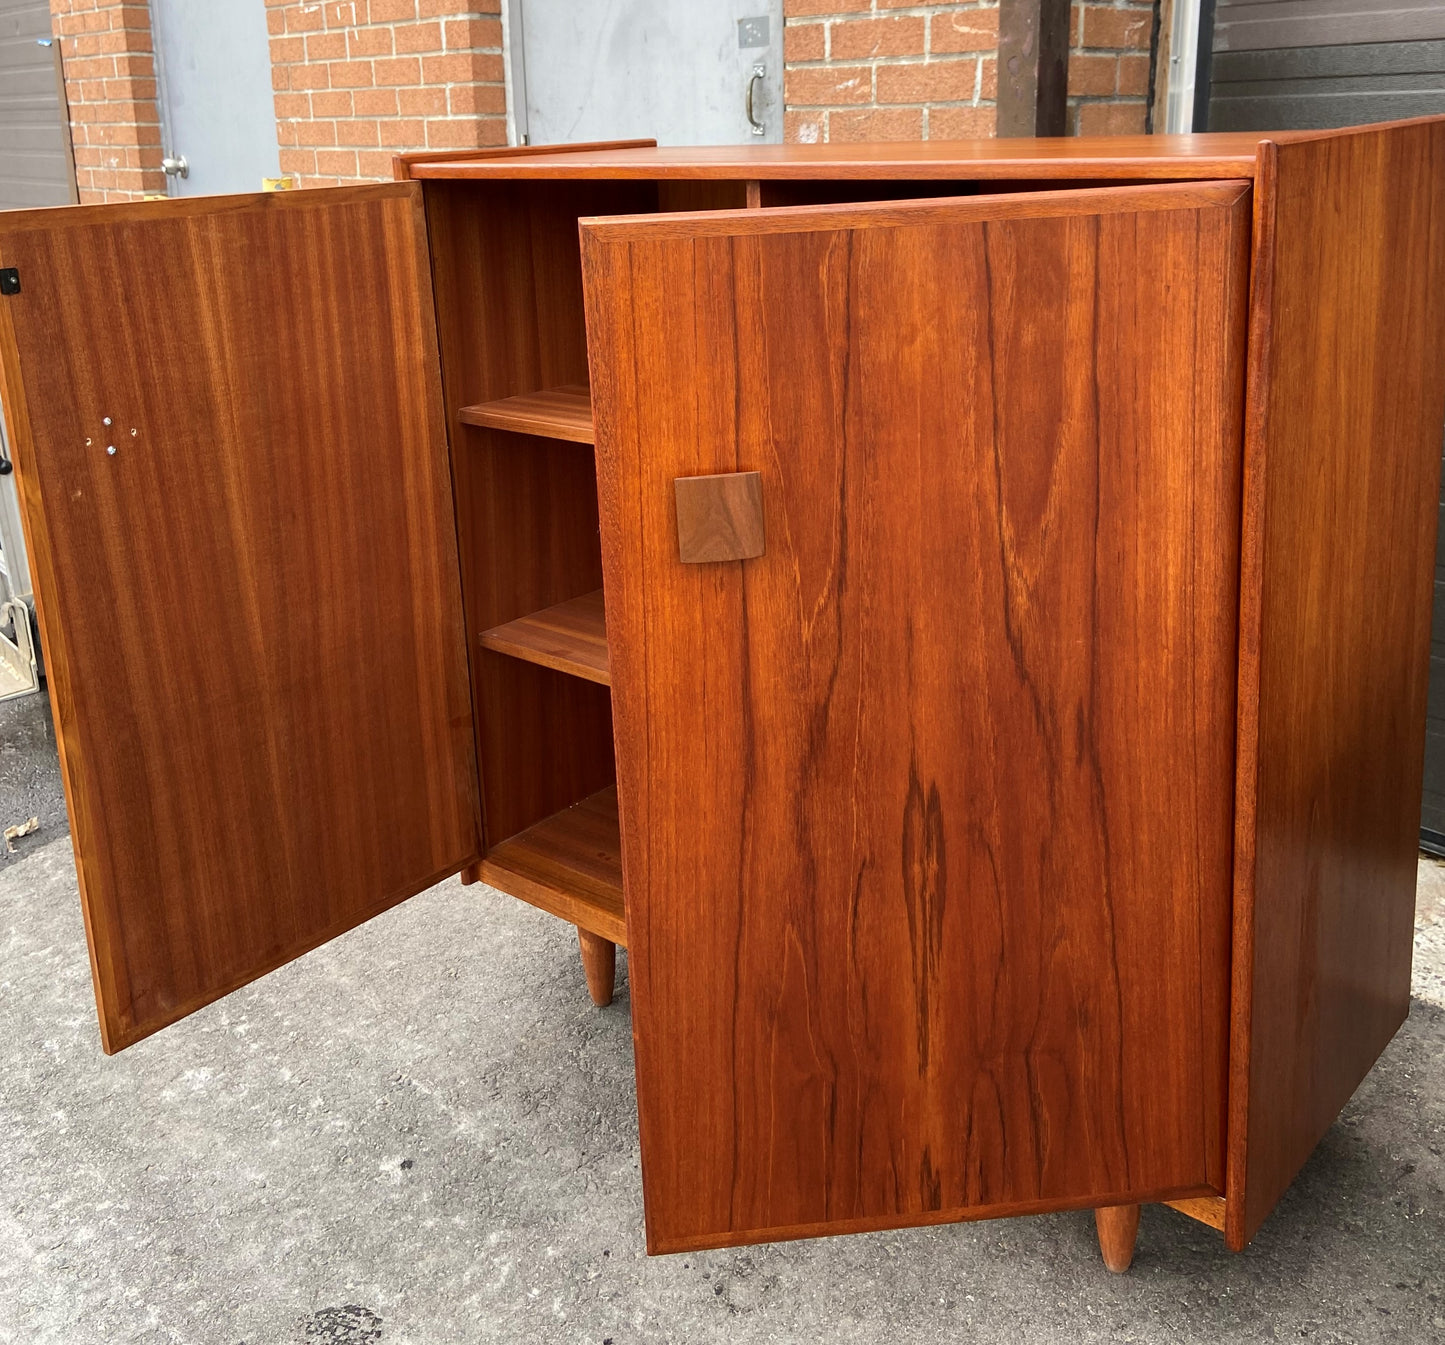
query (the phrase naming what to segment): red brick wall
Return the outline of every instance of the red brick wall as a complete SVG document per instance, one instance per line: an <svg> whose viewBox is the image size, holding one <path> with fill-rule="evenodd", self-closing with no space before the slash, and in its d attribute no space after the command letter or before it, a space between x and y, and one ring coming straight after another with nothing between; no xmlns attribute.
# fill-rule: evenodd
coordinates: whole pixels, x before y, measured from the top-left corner
<svg viewBox="0 0 1445 1345"><path fill-rule="evenodd" d="M784 0L785 139L794 142L954 139L992 136L996 121L998 3L913 3L909 0ZM1077 134L1143 130L1148 87L1153 0L1076 0L1072 15L1069 126Z"/></svg>
<svg viewBox="0 0 1445 1345"><path fill-rule="evenodd" d="M405 151L505 144L506 112L499 0L472 0L480 8L466 8L463 0L326 0L325 4L267 0L281 170L306 187L391 176L391 155Z"/></svg>
<svg viewBox="0 0 1445 1345"><path fill-rule="evenodd" d="M499 0L266 0L281 169L306 186L388 177L395 152L505 144L506 115ZM785 139L803 142L974 138L994 134L998 0L915 4L904 0L785 0ZM97 202L165 192L148 4L113 0L49 0L63 54L81 200ZM1146 113L1154 0L1076 0L1073 11L1069 87L1069 130L1082 134L1142 132Z"/></svg>
<svg viewBox="0 0 1445 1345"><path fill-rule="evenodd" d="M1085 3L1073 5L1068 77L1070 134L1141 134L1145 131L1155 4L1151 0L1118 0L1114 3Z"/></svg>
<svg viewBox="0 0 1445 1345"><path fill-rule="evenodd" d="M994 134L998 8L979 4L896 5L887 0L784 0L785 140L806 143L975 138Z"/></svg>
<svg viewBox="0 0 1445 1345"><path fill-rule="evenodd" d="M79 196L83 203L136 199L148 193L164 193L167 185L160 166L162 155L149 10L145 3L119 3L114 0L50 0L53 28L61 46Z"/></svg>

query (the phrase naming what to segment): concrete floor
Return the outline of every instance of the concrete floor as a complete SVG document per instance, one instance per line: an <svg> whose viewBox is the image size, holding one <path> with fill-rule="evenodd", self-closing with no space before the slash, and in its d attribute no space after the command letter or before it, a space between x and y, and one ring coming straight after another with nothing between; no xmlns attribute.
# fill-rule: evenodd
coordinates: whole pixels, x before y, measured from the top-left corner
<svg viewBox="0 0 1445 1345"><path fill-rule="evenodd" d="M197 1345L448 1345L452 1342L1010 1342L1445 1342L1445 870L1423 865L1416 1002L1406 1025L1248 1252L1230 1256L1212 1231L1160 1206L1145 1209L1134 1271L1112 1278L1101 1268L1088 1213L649 1259L644 1256L625 971L612 1009L589 1006L570 929L500 894L448 882L113 1059L100 1052L69 843L48 782L16 774L45 714L39 698L0 713L0 817L44 806L43 830L0 875L0 1343L20 1345L187 1342Z"/></svg>
<svg viewBox="0 0 1445 1345"><path fill-rule="evenodd" d="M40 824L39 831L16 840L13 854L0 839L0 869L15 862L49 840L69 835L69 827L58 767L57 752L48 699L44 694L36 694L0 701L0 831L36 816Z"/></svg>

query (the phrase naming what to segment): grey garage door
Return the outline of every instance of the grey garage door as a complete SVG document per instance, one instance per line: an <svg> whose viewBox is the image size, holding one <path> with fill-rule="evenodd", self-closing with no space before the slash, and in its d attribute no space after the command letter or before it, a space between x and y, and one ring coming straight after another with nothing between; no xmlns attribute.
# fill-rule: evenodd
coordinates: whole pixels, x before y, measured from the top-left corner
<svg viewBox="0 0 1445 1345"><path fill-rule="evenodd" d="M0 0L0 209L63 204L75 200L75 181L54 47L51 43L51 24L48 0Z"/></svg>
<svg viewBox="0 0 1445 1345"><path fill-rule="evenodd" d="M1445 4L1438 0L1243 0L1216 0L1213 35L1209 130L1324 128L1445 112Z"/></svg>
<svg viewBox="0 0 1445 1345"><path fill-rule="evenodd" d="M1315 129L1445 112L1445 0L1234 0L1215 0L1208 130ZM1445 854L1445 500L1443 496L1437 562L1421 838L1423 847Z"/></svg>

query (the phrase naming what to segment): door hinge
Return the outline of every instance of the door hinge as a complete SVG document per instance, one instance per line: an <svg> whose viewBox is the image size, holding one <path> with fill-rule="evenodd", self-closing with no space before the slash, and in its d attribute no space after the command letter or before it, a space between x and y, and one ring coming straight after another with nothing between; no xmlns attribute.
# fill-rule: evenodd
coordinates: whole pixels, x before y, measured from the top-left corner
<svg viewBox="0 0 1445 1345"><path fill-rule="evenodd" d="M0 295L14 295L21 293L21 286L18 268L10 267L8 268L0 268Z"/></svg>

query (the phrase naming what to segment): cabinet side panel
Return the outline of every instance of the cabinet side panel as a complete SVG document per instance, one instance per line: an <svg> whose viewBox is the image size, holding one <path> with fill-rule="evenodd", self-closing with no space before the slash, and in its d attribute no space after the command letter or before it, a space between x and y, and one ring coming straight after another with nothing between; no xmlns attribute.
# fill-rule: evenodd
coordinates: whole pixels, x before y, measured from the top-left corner
<svg viewBox="0 0 1445 1345"><path fill-rule="evenodd" d="M584 234L648 1241L658 1251L1210 1191L1222 1177L1240 468L1248 192L1224 184L1199 201L1170 192L1115 212L1112 192L1079 193L1060 218L1006 218L1007 205L962 203L892 227L870 206L839 216L859 225L802 231L777 211L733 236L615 240L590 224ZM761 473L766 550L743 562L681 563L674 479L726 472Z"/></svg>
<svg viewBox="0 0 1445 1345"><path fill-rule="evenodd" d="M1439 120L1262 146L1248 418L1241 650L1241 740L1227 1237L1236 1248L1248 1242L1405 1017L1408 1004L1441 439L1445 408L1445 122Z"/></svg>

